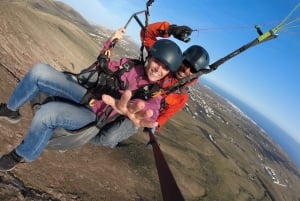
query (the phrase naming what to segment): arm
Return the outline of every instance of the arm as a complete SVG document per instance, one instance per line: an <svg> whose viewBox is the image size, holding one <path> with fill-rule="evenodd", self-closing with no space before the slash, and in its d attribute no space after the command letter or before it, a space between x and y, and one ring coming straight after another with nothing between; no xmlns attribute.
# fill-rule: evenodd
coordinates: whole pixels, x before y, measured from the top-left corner
<svg viewBox="0 0 300 201"><path fill-rule="evenodd" d="M100 50L100 54L104 54L107 52L105 51L110 51L109 55L107 55L109 58L112 52L112 48L111 48L113 44L113 40L114 42L121 39L122 39L125 33L125 29L123 28L118 29L106 42L105 42L103 47L101 51Z"/></svg>
<svg viewBox="0 0 300 201"><path fill-rule="evenodd" d="M168 120L172 117L178 112L182 109L183 109L185 105L188 100L189 96L187 93L171 93L173 94L169 94L165 99L167 105L165 109L161 112L157 120L158 124L156 131L159 132L161 128L162 127L166 124Z"/></svg>
<svg viewBox="0 0 300 201"><path fill-rule="evenodd" d="M159 37L166 38L170 37L170 35L168 32L170 24L170 23L165 21L163 22L159 22L153 23L148 25L146 35L144 34L144 30L142 29L140 33L141 41L143 41L146 49L149 50L149 49L156 41L158 36Z"/></svg>

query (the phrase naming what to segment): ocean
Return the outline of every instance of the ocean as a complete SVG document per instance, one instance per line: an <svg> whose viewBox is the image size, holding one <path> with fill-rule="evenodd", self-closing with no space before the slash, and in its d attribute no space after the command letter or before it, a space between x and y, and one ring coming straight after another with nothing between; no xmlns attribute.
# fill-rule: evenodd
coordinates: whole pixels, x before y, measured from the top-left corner
<svg viewBox="0 0 300 201"><path fill-rule="evenodd" d="M205 79L201 79L201 82L209 87L215 92L228 100L236 106L254 121L255 121L260 128L267 132L267 133L274 141L276 143L285 151L298 167L300 168L300 144L285 131L282 129L274 122L269 119L264 115L250 106L245 103L236 97L235 97L228 92L224 90L220 87L210 82Z"/></svg>

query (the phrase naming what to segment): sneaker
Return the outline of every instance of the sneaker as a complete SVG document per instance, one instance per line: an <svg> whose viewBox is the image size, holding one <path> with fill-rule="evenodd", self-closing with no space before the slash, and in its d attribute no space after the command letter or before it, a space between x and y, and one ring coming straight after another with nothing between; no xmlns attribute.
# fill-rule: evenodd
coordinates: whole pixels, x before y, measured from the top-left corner
<svg viewBox="0 0 300 201"><path fill-rule="evenodd" d="M5 155L3 155L0 159L0 171L9 171L13 169L14 169L17 164L24 161L25 160L14 151L16 150L14 150L9 153Z"/></svg>
<svg viewBox="0 0 300 201"><path fill-rule="evenodd" d="M10 122L11 123L18 123L20 120L20 113L17 111L13 111L7 108L7 104L3 103L1 103L0 106L0 119L4 119Z"/></svg>

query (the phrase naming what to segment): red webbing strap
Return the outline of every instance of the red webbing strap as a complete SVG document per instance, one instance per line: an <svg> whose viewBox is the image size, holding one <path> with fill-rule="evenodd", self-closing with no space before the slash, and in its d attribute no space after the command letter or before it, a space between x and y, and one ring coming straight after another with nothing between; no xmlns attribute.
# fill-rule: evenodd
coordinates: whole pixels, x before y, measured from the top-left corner
<svg viewBox="0 0 300 201"><path fill-rule="evenodd" d="M178 187L169 167L162 153L153 133L149 129L148 131L150 140L148 144L151 144L156 163L157 170L159 178L162 193L164 201L184 201L184 199L179 188Z"/></svg>

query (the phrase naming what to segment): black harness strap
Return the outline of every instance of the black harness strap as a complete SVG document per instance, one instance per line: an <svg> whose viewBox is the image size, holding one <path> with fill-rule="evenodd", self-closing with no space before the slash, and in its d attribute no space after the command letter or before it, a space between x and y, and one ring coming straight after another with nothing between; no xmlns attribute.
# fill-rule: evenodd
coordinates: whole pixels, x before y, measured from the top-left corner
<svg viewBox="0 0 300 201"><path fill-rule="evenodd" d="M152 83L154 84L148 84L141 87L133 91L132 92L132 98L139 98L145 100L147 100L153 97L153 93L154 95L158 90L159 92L160 86L156 83Z"/></svg>
<svg viewBox="0 0 300 201"><path fill-rule="evenodd" d="M115 120L119 117L123 115L117 113L109 117L109 116L113 110L113 109L110 105L103 114L97 118L96 125L99 129L103 128L105 125Z"/></svg>

